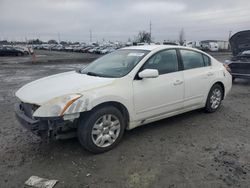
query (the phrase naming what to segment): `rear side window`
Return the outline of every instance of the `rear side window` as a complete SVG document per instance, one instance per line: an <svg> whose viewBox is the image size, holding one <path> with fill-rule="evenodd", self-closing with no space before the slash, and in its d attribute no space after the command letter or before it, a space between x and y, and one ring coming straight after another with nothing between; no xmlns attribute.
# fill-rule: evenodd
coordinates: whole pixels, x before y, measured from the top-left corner
<svg viewBox="0 0 250 188"><path fill-rule="evenodd" d="M184 68L184 70L192 69L195 68L204 67L205 65L204 61L203 56L202 54L194 51L186 50L180 50L181 55Z"/></svg>
<svg viewBox="0 0 250 188"><path fill-rule="evenodd" d="M177 57L176 50L172 49L170 50L166 50L159 52L154 55L144 64L143 69L157 69L159 72L159 74L164 74L178 71L178 61Z"/></svg>

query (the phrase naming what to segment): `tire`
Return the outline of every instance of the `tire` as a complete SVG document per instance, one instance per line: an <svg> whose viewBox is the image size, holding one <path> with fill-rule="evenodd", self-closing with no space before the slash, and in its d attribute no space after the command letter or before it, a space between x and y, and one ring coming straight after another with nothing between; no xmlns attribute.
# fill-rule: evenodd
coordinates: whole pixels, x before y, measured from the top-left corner
<svg viewBox="0 0 250 188"><path fill-rule="evenodd" d="M232 82L235 82L235 79L237 78L233 77L232 78Z"/></svg>
<svg viewBox="0 0 250 188"><path fill-rule="evenodd" d="M223 97L224 93L222 88L221 85L217 84L216 84L214 85L213 85L209 92L206 103L205 110L206 112L211 113L212 113L218 110L221 104Z"/></svg>
<svg viewBox="0 0 250 188"><path fill-rule="evenodd" d="M125 129L125 120L121 112L116 108L112 106L102 106L104 107L96 108L89 112L83 114L80 118L78 122L78 126L77 131L79 141L84 148L89 151L93 153L101 153L106 152L110 150L116 146L121 140Z"/></svg>

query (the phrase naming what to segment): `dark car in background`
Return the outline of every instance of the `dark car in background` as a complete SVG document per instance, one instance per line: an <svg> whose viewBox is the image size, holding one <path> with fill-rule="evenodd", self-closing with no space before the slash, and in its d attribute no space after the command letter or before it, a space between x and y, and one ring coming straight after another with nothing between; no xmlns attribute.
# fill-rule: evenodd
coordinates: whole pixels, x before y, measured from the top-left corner
<svg viewBox="0 0 250 188"><path fill-rule="evenodd" d="M235 80L235 78L250 78L250 30L244 30L246 31L241 31L235 34L231 37L229 41L230 43L233 56L231 59L231 60L226 61L226 62L231 70L231 75L232 73L233 80Z"/></svg>
<svg viewBox="0 0 250 188"><path fill-rule="evenodd" d="M23 50L19 48L11 47L7 46L9 47L7 47L3 46L5 47L0 47L0 56L19 56L26 55L26 52Z"/></svg>

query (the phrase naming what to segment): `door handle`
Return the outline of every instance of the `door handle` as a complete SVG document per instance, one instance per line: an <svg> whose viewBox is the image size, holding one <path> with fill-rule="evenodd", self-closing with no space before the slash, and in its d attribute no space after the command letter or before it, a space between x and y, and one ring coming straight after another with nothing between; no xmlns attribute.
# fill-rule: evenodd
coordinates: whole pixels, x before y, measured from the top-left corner
<svg viewBox="0 0 250 188"><path fill-rule="evenodd" d="M184 81L178 80L177 79L174 83L174 86L181 85L183 82Z"/></svg>
<svg viewBox="0 0 250 188"><path fill-rule="evenodd" d="M215 74L213 72L209 72L208 71L207 76L213 76Z"/></svg>

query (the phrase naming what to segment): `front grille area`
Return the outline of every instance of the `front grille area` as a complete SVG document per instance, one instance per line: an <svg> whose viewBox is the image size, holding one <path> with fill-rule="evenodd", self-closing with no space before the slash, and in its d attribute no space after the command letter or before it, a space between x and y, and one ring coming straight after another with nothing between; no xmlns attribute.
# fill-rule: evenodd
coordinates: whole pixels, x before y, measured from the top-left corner
<svg viewBox="0 0 250 188"><path fill-rule="evenodd" d="M35 112L35 110L39 108L39 106L34 104L25 103L21 102L20 107L20 108L24 113L26 116L32 119L36 119L33 117L33 113Z"/></svg>

